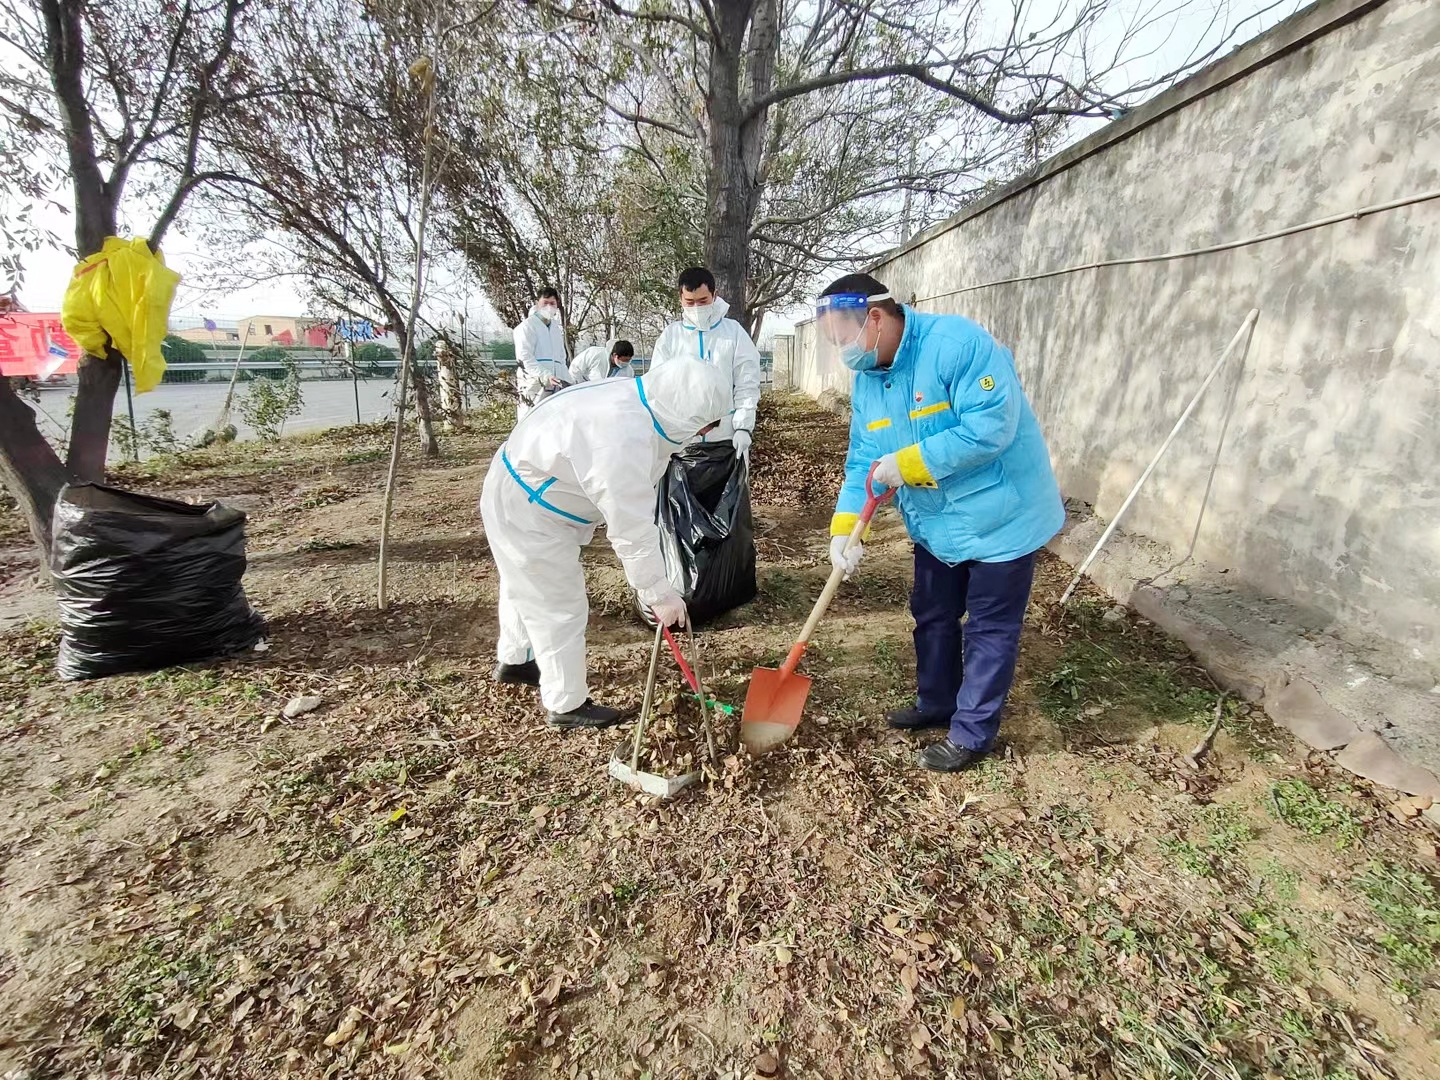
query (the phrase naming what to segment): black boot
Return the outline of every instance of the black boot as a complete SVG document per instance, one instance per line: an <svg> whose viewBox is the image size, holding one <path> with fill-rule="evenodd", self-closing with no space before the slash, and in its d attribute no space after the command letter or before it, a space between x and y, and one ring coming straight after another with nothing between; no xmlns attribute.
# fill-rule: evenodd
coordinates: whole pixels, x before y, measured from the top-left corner
<svg viewBox="0 0 1440 1080"><path fill-rule="evenodd" d="M889 711L884 715L888 726L895 729L910 731L944 727L948 729L951 719L949 714L941 715L925 713L914 707Z"/></svg>
<svg viewBox="0 0 1440 1080"><path fill-rule="evenodd" d="M973 750L954 744L948 737L923 749L917 756L918 764L925 769L942 772L957 772L971 765L985 756L985 752Z"/></svg>
<svg viewBox="0 0 1440 1080"><path fill-rule="evenodd" d="M532 659L519 664L498 664L494 672L495 681L502 684L538 687L540 683L540 672L537 663Z"/></svg>
<svg viewBox="0 0 1440 1080"><path fill-rule="evenodd" d="M599 705L588 698L582 705L568 712L562 713L548 712L547 721L551 727L563 730L579 728L606 728L618 725L623 717L621 710Z"/></svg>

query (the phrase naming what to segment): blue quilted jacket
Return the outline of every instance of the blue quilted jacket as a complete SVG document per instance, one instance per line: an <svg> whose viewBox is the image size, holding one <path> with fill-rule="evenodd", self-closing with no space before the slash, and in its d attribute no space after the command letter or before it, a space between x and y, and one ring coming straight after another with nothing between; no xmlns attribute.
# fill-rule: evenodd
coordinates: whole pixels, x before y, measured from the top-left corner
<svg viewBox="0 0 1440 1080"><path fill-rule="evenodd" d="M1019 558L1043 546L1064 524L1065 512L1042 433L1016 374L1012 354L975 322L960 316L923 314L906 307L904 333L893 364L888 369L857 373L852 390L852 416L845 479L832 522L831 535L849 534L865 501L864 482L871 463L886 453L895 453L906 484L895 497L911 539L951 566L968 561L999 562Z"/></svg>

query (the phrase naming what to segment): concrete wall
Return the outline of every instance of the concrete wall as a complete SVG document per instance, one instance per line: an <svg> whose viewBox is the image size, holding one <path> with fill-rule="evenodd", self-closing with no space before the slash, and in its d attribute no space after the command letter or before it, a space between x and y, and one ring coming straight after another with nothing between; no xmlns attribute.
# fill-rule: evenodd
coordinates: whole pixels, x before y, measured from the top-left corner
<svg viewBox="0 0 1440 1080"><path fill-rule="evenodd" d="M1440 672L1440 201L1426 202L1222 253L938 295L986 282L1095 261L1212 245L1440 188L1440 3L1435 0L1334 0L1314 5L1237 53L1053 159L1038 174L916 238L872 269L899 297L914 298L921 310L970 315L1010 346L1045 430L1063 490L1109 518L1251 307L1262 313L1243 370L1196 553L1257 594L1274 596L1391 647L1410 685L1430 690ZM1195 526L1230 385L1221 382L1212 392L1126 519L1126 529L1185 551ZM809 393L849 389L846 373L817 366L810 326L800 326L795 343L791 380Z"/></svg>

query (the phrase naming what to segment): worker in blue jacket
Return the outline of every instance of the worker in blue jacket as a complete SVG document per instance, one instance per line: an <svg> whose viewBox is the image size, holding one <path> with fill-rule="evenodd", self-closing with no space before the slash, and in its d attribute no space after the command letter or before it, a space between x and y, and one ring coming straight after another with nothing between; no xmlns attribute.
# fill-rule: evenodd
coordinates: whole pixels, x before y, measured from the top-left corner
<svg viewBox="0 0 1440 1080"><path fill-rule="evenodd" d="M844 551L865 500L865 479L873 463L877 487L898 488L896 502L914 545L914 585L911 597L919 690L915 706L886 714L889 725L903 730L948 727L948 737L921 750L919 764L946 773L966 767L991 749L1013 679L1037 552L1063 526L1065 513L1043 435L1017 377L1011 353L975 322L960 316L923 314L895 302L884 285L867 274L852 274L831 283L817 305L818 341L855 372L845 478L831 526L831 559L849 577L860 561L863 545Z"/></svg>

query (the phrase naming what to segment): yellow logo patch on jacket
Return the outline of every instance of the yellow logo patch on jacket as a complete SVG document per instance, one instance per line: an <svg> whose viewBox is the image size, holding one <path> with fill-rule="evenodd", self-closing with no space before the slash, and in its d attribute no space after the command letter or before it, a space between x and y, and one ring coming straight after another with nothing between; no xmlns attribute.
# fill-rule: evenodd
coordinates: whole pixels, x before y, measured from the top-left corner
<svg viewBox="0 0 1440 1080"><path fill-rule="evenodd" d="M988 392L993 390L995 386L995 380L988 375L981 378L979 381L980 388L984 391Z"/></svg>

